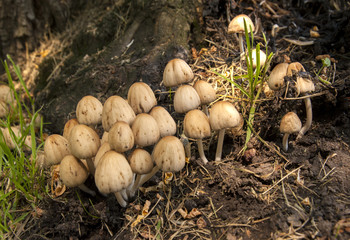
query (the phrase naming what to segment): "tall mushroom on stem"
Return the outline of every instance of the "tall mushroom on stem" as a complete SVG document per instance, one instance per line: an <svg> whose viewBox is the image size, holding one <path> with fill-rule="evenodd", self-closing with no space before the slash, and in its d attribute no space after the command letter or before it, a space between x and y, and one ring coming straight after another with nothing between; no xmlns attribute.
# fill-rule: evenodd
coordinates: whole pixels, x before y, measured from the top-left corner
<svg viewBox="0 0 350 240"><path fill-rule="evenodd" d="M200 157L205 165L208 161L205 155L203 148L203 143L202 139L211 135L211 130L208 117L202 111L195 109L190 111L185 115L183 126L184 124L184 133L187 137L192 138L197 140L198 150Z"/></svg>
<svg viewBox="0 0 350 240"><path fill-rule="evenodd" d="M193 71L192 70L188 64L183 60L178 58L176 58L169 61L166 66L163 73L163 83L165 87L175 87L180 85L184 83L188 83L191 82L194 77Z"/></svg>
<svg viewBox="0 0 350 240"><path fill-rule="evenodd" d="M240 123L240 119L241 119L240 115L232 103L225 101L217 101L211 108L211 110L209 120L211 128L215 131L219 131L217 147L215 161L219 161L221 160L223 144L225 133L225 129L228 128L233 128L239 125Z"/></svg>
<svg viewBox="0 0 350 240"><path fill-rule="evenodd" d="M293 112L288 112L288 113L284 115L281 121L280 126L280 132L284 134L282 143L284 151L288 152L288 139L290 134L297 133L299 132L302 126L302 124L298 116Z"/></svg>
<svg viewBox="0 0 350 240"><path fill-rule="evenodd" d="M241 54L245 53L244 52L243 36L245 32L244 25L244 20L246 23L248 33L255 30L255 29L254 25L252 21L248 16L244 14L240 14L233 18L228 27L228 33L238 33L239 41L239 45Z"/></svg>
<svg viewBox="0 0 350 240"><path fill-rule="evenodd" d="M196 91L197 92L200 99L203 111L207 116L209 116L208 107L208 105L216 99L216 90L207 82L203 80L197 80L193 86L193 87Z"/></svg>
<svg viewBox="0 0 350 240"><path fill-rule="evenodd" d="M296 75L296 81L297 95L301 94L305 96L308 96L308 92L314 91L315 89L314 83L309 79L304 77L302 77L297 73L301 72L305 72L305 70L303 66L298 62L294 62L290 64L289 65L287 71L287 76L291 76ZM299 139L310 129L312 122L312 105L310 97L305 97L304 100L306 111L306 117L307 117L306 121L304 125L299 132L297 139Z"/></svg>
<svg viewBox="0 0 350 240"><path fill-rule="evenodd" d="M68 141L69 143L69 147L71 154L80 159L84 159L86 160L91 174L94 175L95 171L95 167L92 159L97 153L100 146L100 139L97 133L91 128L82 124L80 124L73 127L70 133Z"/></svg>
<svg viewBox="0 0 350 240"><path fill-rule="evenodd" d="M44 151L45 158L44 165L47 167L54 165L59 164L65 156L70 154L70 151L68 145L68 140L62 136L57 134L52 134L45 140Z"/></svg>

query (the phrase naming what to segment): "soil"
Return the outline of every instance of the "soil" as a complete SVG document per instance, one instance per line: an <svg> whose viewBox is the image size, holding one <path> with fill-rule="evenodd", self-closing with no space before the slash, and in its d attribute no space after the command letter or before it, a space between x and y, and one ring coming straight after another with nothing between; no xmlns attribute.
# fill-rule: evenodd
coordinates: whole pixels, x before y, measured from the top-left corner
<svg viewBox="0 0 350 240"><path fill-rule="evenodd" d="M286 112L295 111L304 123L305 117L303 99L289 100L284 99L285 88L272 97L262 96L264 100L259 103L254 121L255 132L244 154L240 152L244 144L246 134L228 133L225 138L222 162L213 162L216 146L216 135L204 142L209 163L203 166L198 156L196 144L192 144L192 156L184 170L174 175L171 181L160 172L148 182L126 208L119 207L114 195L92 197L78 189L67 189L63 195L53 198L47 197L26 224L26 228L21 234L21 239L225 239L350 239L350 100L349 34L340 29L350 29L350 15L348 11L337 11L323 1L308 1L304 4L289 6L273 1L260 5L254 1L245 1L237 5L234 1L206 1L203 10L203 33L208 41L203 41L200 46L194 40L190 63L197 78L215 78L207 69L217 67L221 64L228 66L239 57L239 49L233 36L226 33L228 20L226 10L231 18L241 12L260 19L262 30L267 33L268 45L275 55L271 63L271 67L284 60L301 62L316 84L316 95L312 97L313 115L312 128L300 139L296 140L296 136L290 136L290 149L285 153L281 147L282 136L279 132L279 121ZM330 77L331 85L320 84L315 74L323 64L315 58L321 54L328 54L337 62L326 69L324 74ZM166 94L161 93L164 89L155 92L159 103L168 106L172 103ZM302 46L290 43L282 38L314 41L312 45ZM273 23L283 27L274 39L270 34ZM318 26L321 38L310 38L310 28ZM293 84L290 78L291 87L286 96L293 97ZM96 190L91 177L86 184ZM259 34L254 41L264 42ZM94 74L105 71L96 67ZM178 120L183 116L173 115ZM208 48L200 53L201 47ZM149 209L141 210L149 204Z"/></svg>

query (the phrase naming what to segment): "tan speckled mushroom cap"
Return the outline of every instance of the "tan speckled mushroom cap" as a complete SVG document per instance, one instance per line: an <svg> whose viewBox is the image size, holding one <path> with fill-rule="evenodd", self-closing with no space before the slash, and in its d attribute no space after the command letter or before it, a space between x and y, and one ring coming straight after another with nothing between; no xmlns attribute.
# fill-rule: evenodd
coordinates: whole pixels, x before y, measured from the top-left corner
<svg viewBox="0 0 350 240"><path fill-rule="evenodd" d="M270 89L276 91L280 89L284 84L284 78L287 74L287 70L289 65L288 63L280 63L276 65L271 72L271 73L268 80L268 85Z"/></svg>
<svg viewBox="0 0 350 240"><path fill-rule="evenodd" d="M240 115L232 103L225 101L217 101L211 108L209 120L211 128L215 131L228 128L233 128L239 125L240 123L240 119L241 119Z"/></svg>
<svg viewBox="0 0 350 240"><path fill-rule="evenodd" d="M52 165L59 164L65 156L70 154L70 151L68 145L68 140L62 136L57 134L53 134L48 137L45 141L44 149L45 159L45 166L48 166L47 167Z"/></svg>
<svg viewBox="0 0 350 240"><path fill-rule="evenodd" d="M176 58L169 61L166 66L163 73L163 82L164 86L169 87L173 87L178 86L184 83L188 83L191 82L194 77L192 70L188 64L183 60L178 58Z"/></svg>
<svg viewBox="0 0 350 240"><path fill-rule="evenodd" d="M286 133L290 134L299 132L302 126L302 124L299 118L296 113L292 112L288 112L288 113L284 115L281 121L280 126L280 132L282 133Z"/></svg>
<svg viewBox="0 0 350 240"><path fill-rule="evenodd" d="M131 149L134 145L134 135L128 123L121 121L119 121L114 124L110 130L108 136L108 141L111 148L112 149L120 153L122 153Z"/></svg>
<svg viewBox="0 0 350 240"><path fill-rule="evenodd" d="M135 144L139 146L140 147L144 147L149 146L154 144L158 141L160 137L160 133L158 125L155 119L149 114L145 113L142 113L137 115L135 120L133 124L132 125L132 131L134 135L135 140Z"/></svg>
<svg viewBox="0 0 350 240"><path fill-rule="evenodd" d="M146 83L142 82L137 82L133 84L129 87L128 93L128 97L127 97L129 105L131 106L135 113L135 114L144 113L148 113L157 103L157 101L153 92L151 88Z"/></svg>
<svg viewBox="0 0 350 240"><path fill-rule="evenodd" d="M84 183L89 175L88 170L82 161L72 155L66 155L62 160L60 164L60 170L59 175L60 173L60 178L64 184L68 187L76 187Z"/></svg>
<svg viewBox="0 0 350 240"><path fill-rule="evenodd" d="M143 149L137 148L131 154L128 159L129 161L130 166L133 172L137 174L146 174L151 172L153 168L154 164L151 156L147 151Z"/></svg>
<svg viewBox="0 0 350 240"><path fill-rule="evenodd" d="M196 91L192 86L188 85L181 85L176 91L174 98L174 108L176 112L181 113L185 113L193 109L195 109L199 107L201 103L200 97Z"/></svg>
<svg viewBox="0 0 350 240"><path fill-rule="evenodd" d="M208 117L201 111L197 109L188 112L185 116L183 125L184 127L184 133L187 137L195 139L200 139L211 136L211 130Z"/></svg>
<svg viewBox="0 0 350 240"><path fill-rule="evenodd" d="M244 33L244 19L246 22L248 33L250 32L250 28L253 32L255 29L254 25L252 21L248 16L244 14L239 14L241 15L238 15L234 18L233 18L228 27L228 33Z"/></svg>
<svg viewBox="0 0 350 240"><path fill-rule="evenodd" d="M101 123L102 121L102 114L103 106L101 102L96 98L92 96L88 95L90 96L84 96L78 103L76 109L76 115L77 119L80 124L84 124L90 126L95 126Z"/></svg>

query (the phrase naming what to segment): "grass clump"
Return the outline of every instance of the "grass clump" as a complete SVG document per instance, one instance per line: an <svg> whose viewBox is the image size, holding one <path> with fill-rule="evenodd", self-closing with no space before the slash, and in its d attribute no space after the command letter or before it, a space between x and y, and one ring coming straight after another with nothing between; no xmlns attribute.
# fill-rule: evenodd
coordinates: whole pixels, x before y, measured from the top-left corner
<svg viewBox="0 0 350 240"><path fill-rule="evenodd" d="M0 224L0 231L2 238L7 238L13 235L18 236L20 229L20 223L32 212L36 210L39 202L43 197L42 194L45 190L45 180L42 171L38 168L36 164L40 150L43 144L37 144L37 138L42 143L42 120L38 121L40 119L39 110L36 110L34 101L23 79L19 68L13 61L9 55L6 60L1 62L6 72L8 83L12 93L14 101L10 105L10 109L9 113L5 119L0 119L0 203L0 215L1 219ZM20 87L18 93L15 89L14 81L10 70L11 66ZM8 130L9 137L5 142L5 134ZM8 142L13 142L12 147Z"/></svg>

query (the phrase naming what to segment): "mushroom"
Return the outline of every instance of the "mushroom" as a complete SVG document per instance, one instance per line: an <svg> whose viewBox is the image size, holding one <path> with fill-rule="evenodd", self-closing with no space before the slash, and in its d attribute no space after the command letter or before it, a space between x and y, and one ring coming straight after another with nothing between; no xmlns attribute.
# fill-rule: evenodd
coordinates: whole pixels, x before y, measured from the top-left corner
<svg viewBox="0 0 350 240"><path fill-rule="evenodd" d="M80 159L85 159L87 162L90 171L93 176L95 172L94 164L92 159L96 154L100 146L100 139L97 133L91 128L82 124L80 124L73 127L70 133L68 141L71 154Z"/></svg>
<svg viewBox="0 0 350 240"><path fill-rule="evenodd" d="M194 109L198 108L201 103L199 95L193 87L189 85L181 85L177 90L174 97L174 108L176 112L181 113L185 113L193 109Z"/></svg>
<svg viewBox="0 0 350 240"><path fill-rule="evenodd" d="M287 70L289 65L288 63L280 63L276 65L271 72L268 81L268 85L271 90L278 91L284 84L284 78L287 74Z"/></svg>
<svg viewBox="0 0 350 240"><path fill-rule="evenodd" d="M204 153L202 139L211 135L211 130L208 117L201 111L196 109L189 111L185 116L183 126L184 124L184 133L188 138L192 138L197 140L198 150L200 157L205 165L208 161Z"/></svg>
<svg viewBox="0 0 350 240"><path fill-rule="evenodd" d="M142 113L137 115L135 120L132 125L132 131L134 135L135 139L135 144L139 147L144 147L149 146L154 144L159 140L160 136L159 128L157 123L155 119L149 114L146 113Z"/></svg>
<svg viewBox="0 0 350 240"><path fill-rule="evenodd" d="M157 103L157 101L153 92L151 88L146 83L142 82L136 82L130 86L127 97L128 101L129 104L136 114L143 113L148 113Z"/></svg>
<svg viewBox="0 0 350 240"><path fill-rule="evenodd" d="M217 101L211 108L211 110L209 120L211 128L215 131L219 131L217 147L215 161L220 161L221 159L223 143L224 139L225 131L226 128L233 128L239 125L240 123L240 115L232 103L225 101Z"/></svg>
<svg viewBox="0 0 350 240"><path fill-rule="evenodd" d="M261 49L259 52L259 56L260 58L259 63L260 67L264 65L266 61L266 55ZM252 52L252 67L255 69L257 66L257 56L256 49L253 49Z"/></svg>
<svg viewBox="0 0 350 240"><path fill-rule="evenodd" d="M164 86L169 87L174 87L182 84L191 82L194 77L192 70L188 64L183 60L178 58L176 58L169 61L166 66L163 73L163 82Z"/></svg>
<svg viewBox="0 0 350 240"><path fill-rule="evenodd" d="M305 96L308 96L308 92L314 91L315 89L314 83L309 79L308 78L302 77L297 74L296 75L296 81L297 95L302 94ZM306 117L307 117L306 121L304 125L301 129L297 137L297 139L301 138L310 128L312 123L312 105L310 97L306 97L308 98L304 98L304 100L306 111ZM303 66L298 62L294 62L288 65L287 74L289 76L296 74L294 73L305 72L305 70Z"/></svg>
<svg viewBox="0 0 350 240"><path fill-rule="evenodd" d="M15 98L13 93L10 87L6 85L0 85L0 100L4 101L5 103L10 104L10 105L15 103Z"/></svg>
<svg viewBox="0 0 350 240"><path fill-rule="evenodd" d="M89 96L84 96L78 103L76 109L76 113L77 119L80 124L84 124L88 126L93 127L101 123L102 119L102 114L103 106L101 102L96 98L92 96L88 95Z"/></svg>
<svg viewBox="0 0 350 240"><path fill-rule="evenodd" d="M127 122L119 121L114 124L110 130L108 136L108 141L111 148L112 149L120 153L122 153L131 149L134 145L134 136L132 130Z"/></svg>
<svg viewBox="0 0 350 240"><path fill-rule="evenodd" d="M132 182L133 174L130 166L128 162L125 157L121 154L112 150L105 153L100 160L96 168L95 177L95 182L97 187L102 194L114 193L117 200L119 204L123 207L127 207L127 202L123 197L123 193L126 189Z"/></svg>
<svg viewBox="0 0 350 240"><path fill-rule="evenodd" d="M4 140L5 143L9 149L14 150L12 149L17 149L22 147L22 145L24 146L26 150L30 150L31 148L31 142L32 140L30 135L26 136L23 139L22 133L20 130L20 126L13 126L9 127L6 127L2 129L2 133Z"/></svg>
<svg viewBox="0 0 350 240"><path fill-rule="evenodd" d="M88 171L84 164L77 158L72 155L66 155L62 160L60 164L59 173L60 178L65 185L72 188L77 187L83 191L90 194L90 195L95 196L96 194L94 191L87 187L84 183L88 177Z"/></svg>
<svg viewBox="0 0 350 240"><path fill-rule="evenodd" d="M130 197L133 197L138 188L142 186L140 185L139 184L142 177L142 176L151 172L154 166L154 164L151 156L147 151L143 149L137 148L130 155L128 159L129 161L130 166L132 170L136 175L136 179L134 183L133 183L129 193Z"/></svg>
<svg viewBox="0 0 350 240"><path fill-rule="evenodd" d="M104 131L102 135L101 141L101 145L106 142L108 142L108 140L109 136L108 138L109 132L105 131Z"/></svg>
<svg viewBox="0 0 350 240"><path fill-rule="evenodd" d="M9 111L9 108L7 103L2 100L0 100L0 118L4 118L8 115Z"/></svg>
<svg viewBox="0 0 350 240"><path fill-rule="evenodd" d="M67 139L68 141L69 135L70 133L72 128L80 123L78 121L75 117L74 119L71 119L66 122L64 126L63 135L63 137Z"/></svg>
<svg viewBox="0 0 350 240"><path fill-rule="evenodd" d="M173 118L168 111L164 108L160 106L153 107L149 114L155 119L158 125L160 133L160 138L164 137L165 136L175 135L177 128L176 129L176 124Z"/></svg>
<svg viewBox="0 0 350 240"><path fill-rule="evenodd" d="M45 166L50 167L48 166L59 164L65 156L70 154L70 151L68 145L68 140L62 136L57 134L51 134L45 141L44 149L45 159Z"/></svg>
<svg viewBox="0 0 350 240"><path fill-rule="evenodd" d="M290 134L297 133L301 130L302 126L302 124L299 118L296 113L292 112L288 112L288 113L284 115L281 121L280 126L280 132L284 134L282 143L284 151L288 151L288 138Z"/></svg>
<svg viewBox="0 0 350 240"><path fill-rule="evenodd" d="M104 104L102 114L102 125L104 130L107 131L118 121L122 121L126 122L130 125L132 125L133 121L134 121L136 116L135 113L131 107L126 100L119 96L114 95L108 98Z"/></svg>
<svg viewBox="0 0 350 240"><path fill-rule="evenodd" d="M255 29L254 25L252 21L248 16L244 14L239 14L241 15L238 15L234 18L232 20L229 24L228 29L228 33L238 33L239 37L239 45L241 54L244 53L243 38L243 36L245 32L244 25L244 21L246 22L247 30L248 33L255 30Z"/></svg>
<svg viewBox="0 0 350 240"><path fill-rule="evenodd" d="M109 141L106 142L102 144L101 145L98 151L95 156L93 163L94 162L95 169L96 168L100 160L105 153L111 150L112 150L109 143L107 142Z"/></svg>
<svg viewBox="0 0 350 240"><path fill-rule="evenodd" d="M216 92L214 88L207 82L202 80L197 80L199 81L196 81L193 87L196 91L197 92L200 99L204 114L205 113L208 117L209 115L208 111L208 107L207 105L214 101L216 98Z"/></svg>

